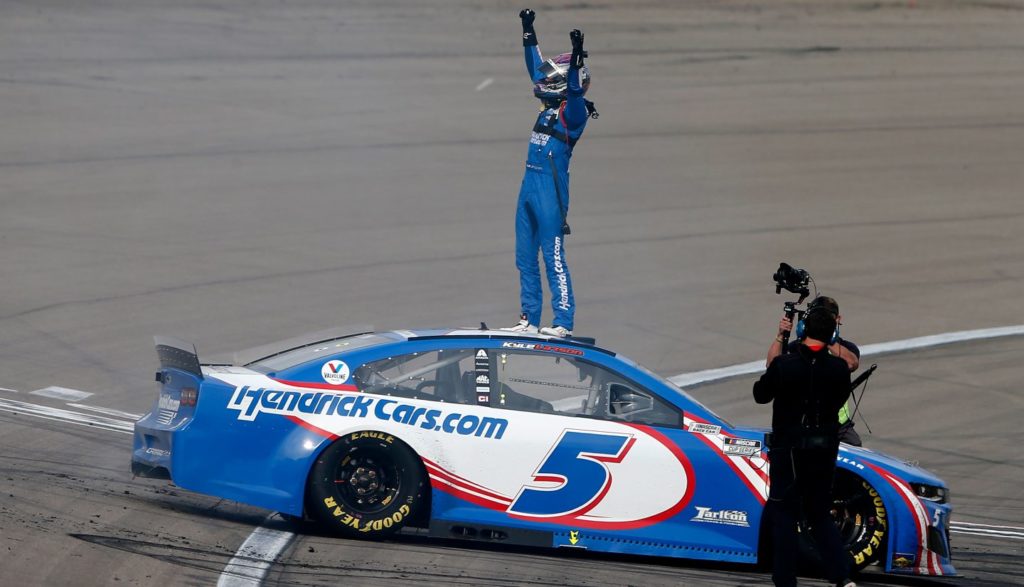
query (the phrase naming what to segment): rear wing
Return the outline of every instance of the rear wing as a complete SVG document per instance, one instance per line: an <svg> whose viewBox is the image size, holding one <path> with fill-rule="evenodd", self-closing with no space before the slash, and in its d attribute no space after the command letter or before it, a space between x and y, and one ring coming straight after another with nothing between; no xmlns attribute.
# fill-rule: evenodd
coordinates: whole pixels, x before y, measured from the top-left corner
<svg viewBox="0 0 1024 587"><path fill-rule="evenodd" d="M372 325L354 325L331 328L236 352L229 357L217 356L204 364L211 365L222 365L245 366L297 349L316 344L327 342L375 332ZM173 337L165 336L154 336L154 340L162 368L175 368L196 375L199 379L203 378L201 367L196 348L193 344Z"/></svg>
<svg viewBox="0 0 1024 587"><path fill-rule="evenodd" d="M162 336L154 336L154 342L160 362L162 368L175 368L190 373L201 379L203 378L202 372L196 348L193 344L172 337Z"/></svg>
<svg viewBox="0 0 1024 587"><path fill-rule="evenodd" d="M219 356L211 358L207 365L222 365L245 366L297 349L316 344L328 342L374 332L373 325L352 325L331 328L301 335L287 339L235 352L228 357Z"/></svg>

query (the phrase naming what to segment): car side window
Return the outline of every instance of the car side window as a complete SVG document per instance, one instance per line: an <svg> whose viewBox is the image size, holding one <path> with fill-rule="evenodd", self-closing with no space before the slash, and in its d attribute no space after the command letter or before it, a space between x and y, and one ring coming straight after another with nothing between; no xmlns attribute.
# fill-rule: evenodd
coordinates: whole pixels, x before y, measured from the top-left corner
<svg viewBox="0 0 1024 587"><path fill-rule="evenodd" d="M474 403L475 399L466 383L466 374L474 372L474 349L441 349L400 355L366 363L356 370L353 377L357 387L365 393L456 403Z"/></svg>
<svg viewBox="0 0 1024 587"><path fill-rule="evenodd" d="M533 412L587 417L663 426L679 427L681 423L681 412L640 386L605 368L577 358L545 353L503 351L494 352L491 397L491 407Z"/></svg>

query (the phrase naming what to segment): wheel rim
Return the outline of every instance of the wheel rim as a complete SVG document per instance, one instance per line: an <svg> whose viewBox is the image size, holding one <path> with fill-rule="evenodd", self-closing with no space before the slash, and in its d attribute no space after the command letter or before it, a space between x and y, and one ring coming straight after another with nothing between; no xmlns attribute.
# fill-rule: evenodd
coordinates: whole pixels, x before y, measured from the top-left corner
<svg viewBox="0 0 1024 587"><path fill-rule="evenodd" d="M858 553L866 547L877 530L886 531L886 523L885 519L879 519L873 496L863 484L851 479L843 484L842 491L837 491L832 510L832 515L840 535L843 546L846 550L852 553Z"/></svg>
<svg viewBox="0 0 1024 587"><path fill-rule="evenodd" d="M880 513L876 508L875 503L876 496L866 483L852 475L839 471L836 476L831 516L839 534L842 548L853 557L853 570L859 570L877 560L883 560L887 527L886 513L883 505ZM821 563L810 528L804 519L798 522L801 553L811 565L821 565Z"/></svg>
<svg viewBox="0 0 1024 587"><path fill-rule="evenodd" d="M374 514L386 508L394 499L400 489L400 476L398 468L394 461L383 452L364 449L358 449L345 457L339 464L335 471L334 482L342 501L358 514Z"/></svg>

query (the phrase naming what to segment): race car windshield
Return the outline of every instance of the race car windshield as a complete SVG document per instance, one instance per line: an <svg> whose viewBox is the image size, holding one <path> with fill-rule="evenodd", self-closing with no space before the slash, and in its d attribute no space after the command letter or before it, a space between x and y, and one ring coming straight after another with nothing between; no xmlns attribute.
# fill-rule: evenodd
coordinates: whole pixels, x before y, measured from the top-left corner
<svg viewBox="0 0 1024 587"><path fill-rule="evenodd" d="M732 426L729 422L715 411L711 410L701 402L682 388L664 377L655 373L641 364L633 362L634 366L645 373L665 383L682 396L710 413L714 414L724 422L728 426Z"/></svg>

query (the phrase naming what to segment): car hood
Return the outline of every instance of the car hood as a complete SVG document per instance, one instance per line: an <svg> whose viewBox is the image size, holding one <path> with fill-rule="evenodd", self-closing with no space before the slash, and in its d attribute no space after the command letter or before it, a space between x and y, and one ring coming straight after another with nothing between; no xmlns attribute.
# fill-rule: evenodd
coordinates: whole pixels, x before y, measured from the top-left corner
<svg viewBox="0 0 1024 587"><path fill-rule="evenodd" d="M857 463L873 465L892 473L907 482L920 483L944 487L948 487L946 483L934 474L918 466L916 462L909 462L875 450L845 444L841 444L839 456L847 458L847 463ZM770 432L770 429L759 427L734 427L733 431L740 436L750 438L759 438Z"/></svg>
<svg viewBox="0 0 1024 587"><path fill-rule="evenodd" d="M946 483L936 475L922 468L912 461L904 461L890 455L870 449L842 444L840 448L840 456L856 461L872 464L895 474L907 482L921 483L936 486L947 487Z"/></svg>

